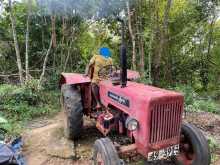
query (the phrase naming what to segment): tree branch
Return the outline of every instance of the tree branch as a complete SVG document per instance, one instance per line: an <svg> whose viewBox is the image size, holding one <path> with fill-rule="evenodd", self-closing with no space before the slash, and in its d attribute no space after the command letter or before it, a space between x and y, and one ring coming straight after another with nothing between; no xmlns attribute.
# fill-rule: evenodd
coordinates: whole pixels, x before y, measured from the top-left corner
<svg viewBox="0 0 220 165"><path fill-rule="evenodd" d="M43 79L45 74L47 62L48 61L48 57L50 53L52 47L53 41L52 36L51 39L50 44L48 49L44 60L42 72L40 77L38 87L40 88L42 84Z"/></svg>

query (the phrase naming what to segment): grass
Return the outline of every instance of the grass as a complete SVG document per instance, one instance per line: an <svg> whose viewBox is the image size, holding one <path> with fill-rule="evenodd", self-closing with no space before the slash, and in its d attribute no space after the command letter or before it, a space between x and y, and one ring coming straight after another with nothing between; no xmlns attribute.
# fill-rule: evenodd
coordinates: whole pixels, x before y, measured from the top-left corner
<svg viewBox="0 0 220 165"><path fill-rule="evenodd" d="M217 161L218 159L219 161L219 155L216 154L216 151L219 150L220 150L220 144L217 143L217 142L213 137L209 136L208 138L208 142L211 154L211 162L213 163Z"/></svg>

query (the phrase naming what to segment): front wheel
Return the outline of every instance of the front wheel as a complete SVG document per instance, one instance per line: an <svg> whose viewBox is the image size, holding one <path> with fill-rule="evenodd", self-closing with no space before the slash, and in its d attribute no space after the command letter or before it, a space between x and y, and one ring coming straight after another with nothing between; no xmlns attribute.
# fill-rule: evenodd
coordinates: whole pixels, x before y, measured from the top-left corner
<svg viewBox="0 0 220 165"><path fill-rule="evenodd" d="M193 125L188 123L184 123L182 126L181 132L180 147L180 153L178 157L176 157L176 164L181 165L210 165L210 161L211 159L208 143L205 137L200 130Z"/></svg>
<svg viewBox="0 0 220 165"><path fill-rule="evenodd" d="M113 144L109 138L103 138L96 140L94 145L93 156L93 165L119 165L123 164L121 160L120 160L116 150Z"/></svg>

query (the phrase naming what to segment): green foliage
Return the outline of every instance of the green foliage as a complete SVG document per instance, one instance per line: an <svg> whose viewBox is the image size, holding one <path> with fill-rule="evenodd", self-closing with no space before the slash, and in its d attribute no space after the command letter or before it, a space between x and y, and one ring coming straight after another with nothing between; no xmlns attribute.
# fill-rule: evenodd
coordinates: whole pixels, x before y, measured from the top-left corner
<svg viewBox="0 0 220 165"><path fill-rule="evenodd" d="M207 99L202 99L195 102L193 106L194 106L196 111L197 110L200 111L198 110L209 112L216 113L220 113L219 109L219 105L214 102L211 98Z"/></svg>
<svg viewBox="0 0 220 165"><path fill-rule="evenodd" d="M220 144L216 143L218 142L212 137L210 135L208 138L208 142L211 152L212 152L217 149L220 149Z"/></svg>
<svg viewBox="0 0 220 165"><path fill-rule="evenodd" d="M184 94L184 101L186 106L192 105L194 101L195 101L198 96L197 94L191 86L187 86L181 85L183 86L179 85L181 86L177 86L173 89L180 92Z"/></svg>
<svg viewBox="0 0 220 165"><path fill-rule="evenodd" d="M195 112L202 111L216 113L220 113L219 108L220 110L220 106L216 103L216 101L210 97L202 97L196 92L195 91L192 87L188 86L178 86L173 89L177 91L178 91L184 94L185 102L185 110L188 111L193 111Z"/></svg>
<svg viewBox="0 0 220 165"><path fill-rule="evenodd" d="M215 161L219 159L219 155L213 154L217 151L215 150L219 150L220 148L220 144L218 144L218 143L213 137L209 136L208 138L208 142L210 150L211 154L212 153L211 157L211 161L212 163L217 162Z"/></svg>
<svg viewBox="0 0 220 165"><path fill-rule="evenodd" d="M50 76L47 76L47 79L44 86L44 89L51 92L53 90L58 90L59 85L59 81L61 76L59 72L52 72Z"/></svg>
<svg viewBox="0 0 220 165"><path fill-rule="evenodd" d="M0 141L3 140L4 140L4 139L6 135L11 136L19 136L20 133L22 129L21 124L21 122L19 121L13 120L11 119L7 120L3 117L4 113L2 111L0 114L0 134L2 133L2 135L0 135ZM1 132L1 129L5 131Z"/></svg>
<svg viewBox="0 0 220 165"><path fill-rule="evenodd" d="M4 103L8 103L9 106L13 106L12 105L16 107L17 105L25 103L23 104L28 105L35 105L39 104L43 101L41 96L37 93L32 90L32 89L25 86L26 87L19 87L11 85L1 85L0 88L1 105L4 105L4 107L3 108L7 106L8 105Z"/></svg>
<svg viewBox="0 0 220 165"><path fill-rule="evenodd" d="M147 73L143 73L143 74L137 81L138 83L142 83L147 85L151 85L152 83L151 79L150 81L148 74L147 76Z"/></svg>
<svg viewBox="0 0 220 165"><path fill-rule="evenodd" d="M3 115L9 122L4 127L10 132L14 134L17 134L21 129L22 123L29 120L34 118L39 117L57 112L59 109L59 96L58 92L53 92L55 91L49 92L45 91L36 89L34 83L28 83L27 86L21 87L13 85L0 85L0 105L1 115Z"/></svg>
<svg viewBox="0 0 220 165"><path fill-rule="evenodd" d="M7 120L0 115L0 124L6 124L7 122Z"/></svg>
<svg viewBox="0 0 220 165"><path fill-rule="evenodd" d="M110 47L113 53L113 59L116 64L119 64L119 48L121 32L119 23L113 19L112 14L117 14L124 9L125 1L120 1L112 0L107 3L101 0L85 1L66 0L50 2L41 0L40 3L33 3L31 14L30 23L29 66L34 70L30 72L31 76L38 79L41 72L45 54L50 42L52 29L51 26L51 15L56 14L55 30L56 34L57 47L53 48L49 56L47 64L47 75L45 83L45 87L56 88L59 73L64 72L83 72L92 55L97 53L98 48L102 46L106 46ZM209 20L215 15L215 9L219 6L216 1L204 0L200 1L174 0L172 3L168 20L167 39L162 55L158 85L163 86L172 86L173 83L198 85L204 91L210 90L215 92L219 85L219 68L220 64L219 60L220 34L219 21L216 19L212 27ZM145 64L145 72L152 71L152 79L155 79L154 66L156 57L160 48L158 46L162 38L161 34L164 24L164 14L166 9L167 1L163 0L158 3L155 1L143 1L138 0L130 2L132 14L132 28L135 34L136 40L136 51L137 55L136 62L137 66L140 66L140 39L143 39L144 44ZM11 29L11 25L7 3L4 6L5 10L0 14L0 73L7 74L12 74L17 73L17 67L14 57L15 53ZM23 67L25 59L25 37L27 13L27 1L15 1L13 4L13 10L16 20L16 28ZM132 66L132 45L131 38L126 22L125 33L125 39L127 47L128 61L128 67ZM98 11L100 15L111 16L101 19L97 19L88 17ZM145 78L144 83L152 83L150 81ZM77 8L76 14L71 10ZM209 45L211 49L208 54ZM150 54L151 58L146 57ZM220 94L216 93L217 97Z"/></svg>
<svg viewBox="0 0 220 165"><path fill-rule="evenodd" d="M25 80L25 84L24 88L27 90L29 90L33 92L39 92L39 90L40 90L38 86L39 82L39 80L35 79L30 79L26 81Z"/></svg>

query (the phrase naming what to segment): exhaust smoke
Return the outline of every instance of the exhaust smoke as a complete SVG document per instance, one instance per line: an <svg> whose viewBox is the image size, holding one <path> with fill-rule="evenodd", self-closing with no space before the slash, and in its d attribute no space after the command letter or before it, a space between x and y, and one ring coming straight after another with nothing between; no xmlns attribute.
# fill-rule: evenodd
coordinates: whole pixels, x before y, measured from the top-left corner
<svg viewBox="0 0 220 165"><path fill-rule="evenodd" d="M43 15L55 15L66 16L71 15L78 15L86 19L100 19L119 15L120 12L126 9L126 1L128 0L37 0L37 3L41 10ZM134 0L131 1L134 2Z"/></svg>

